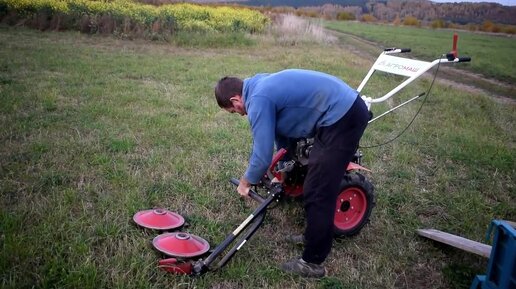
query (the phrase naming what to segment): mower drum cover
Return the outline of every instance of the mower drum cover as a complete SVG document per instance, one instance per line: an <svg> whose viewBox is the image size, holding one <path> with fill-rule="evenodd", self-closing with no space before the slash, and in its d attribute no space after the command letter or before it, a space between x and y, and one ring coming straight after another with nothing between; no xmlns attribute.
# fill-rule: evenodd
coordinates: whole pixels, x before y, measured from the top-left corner
<svg viewBox="0 0 516 289"><path fill-rule="evenodd" d="M182 232L174 232L172 233L168 233L162 234L154 238L153 242L153 246L159 251L167 255L174 257L186 258L190 258L200 256L207 252L210 248L209 243L205 240L197 236L190 234Z"/></svg>
<svg viewBox="0 0 516 289"><path fill-rule="evenodd" d="M165 209L153 209L149 210L141 211L134 215L133 219L135 223L142 227L157 230L170 230L178 228L182 226L185 222L184 218L180 215L176 213L169 211Z"/></svg>

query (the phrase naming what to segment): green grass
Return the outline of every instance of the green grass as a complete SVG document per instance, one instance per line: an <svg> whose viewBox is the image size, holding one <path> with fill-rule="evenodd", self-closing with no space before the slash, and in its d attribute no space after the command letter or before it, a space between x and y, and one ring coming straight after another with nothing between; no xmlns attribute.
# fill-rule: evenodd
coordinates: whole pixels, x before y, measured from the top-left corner
<svg viewBox="0 0 516 289"><path fill-rule="evenodd" d="M226 113L217 107L212 90L217 80L224 75L249 76L255 73L293 67L323 70L341 77L356 88L371 64L337 45L302 44L294 46L279 46L269 39L256 38L253 46L232 48L185 48L163 43L119 40L70 32L40 32L17 27L0 26L0 214L0 287L7 288L256 288L429 288L457 288L470 282L475 274L485 273L486 260L418 237L414 231L419 228L432 227L482 242L491 218L516 219L515 168L515 107L511 104L501 104L482 94L474 94L437 84L417 120L405 134L394 143L373 149L364 149L365 165L374 171L367 175L376 186L377 204L370 224L356 237L337 241L326 263L331 276L320 280L307 280L283 274L277 266L302 251L282 242L284 234L302 231L304 219L301 202L286 201L268 214L264 226L222 270L194 278L171 275L155 268L159 257L151 248L150 241L158 234L137 228L129 221L137 211L154 207L164 207L183 214L190 224L187 231L207 239L213 246L219 243L250 213L253 203L242 202L228 181L230 177L239 177L245 169L251 141L246 119ZM410 121L417 108L416 103L368 127L362 145L381 143L393 137ZM429 80L421 80L392 103L374 109L379 111L428 88ZM380 85L370 88L370 94L378 93L385 86ZM391 86L396 79L382 78L379 82Z"/></svg>
<svg viewBox="0 0 516 289"><path fill-rule="evenodd" d="M174 45L182 47L210 48L245 47L253 46L255 42L249 34L238 32L219 33L203 32L197 32L179 31L172 37L168 37L167 41Z"/></svg>
<svg viewBox="0 0 516 289"><path fill-rule="evenodd" d="M452 42L454 31L459 35L458 46L459 56L468 56L472 58L472 62L465 65L461 63L460 67L466 67L475 72L487 76L506 81L510 83L516 81L516 60L513 55L516 50L516 39L513 37L488 35L461 30L455 31L447 29L433 29L402 26L383 25L367 24L358 22L342 21L329 21L325 23L326 27L334 30L349 33L379 43L385 47L412 48L412 54L418 58L431 61L452 50Z"/></svg>

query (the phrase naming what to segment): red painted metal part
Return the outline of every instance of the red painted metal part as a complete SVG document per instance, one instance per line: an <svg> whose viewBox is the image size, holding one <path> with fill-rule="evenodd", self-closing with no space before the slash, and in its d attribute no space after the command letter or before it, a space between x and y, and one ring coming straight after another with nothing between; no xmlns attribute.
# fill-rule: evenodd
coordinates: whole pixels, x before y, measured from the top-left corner
<svg viewBox="0 0 516 289"><path fill-rule="evenodd" d="M458 46L457 48L458 41L458 37L457 33L454 33L453 38L453 44L451 53L453 54L456 59L458 56Z"/></svg>
<svg viewBox="0 0 516 289"><path fill-rule="evenodd" d="M269 167L269 172L271 172L275 178L276 178L281 181L282 179L281 173L278 173L275 169L276 165L287 152L287 150L283 148L281 148L273 157L271 164Z"/></svg>
<svg viewBox="0 0 516 289"><path fill-rule="evenodd" d="M282 181L282 174L276 171L275 168L277 164L283 157L287 152L287 150L283 148L281 148L273 157L271 164L269 167L269 171L274 177L280 181ZM283 189L284 189L284 193L288 196L293 197L297 197L303 194L303 189L302 185L297 185L293 186L285 185Z"/></svg>
<svg viewBox="0 0 516 289"><path fill-rule="evenodd" d="M302 195L303 193L303 187L302 185L298 185L292 186L285 185L284 187L284 191L287 196L293 197L297 197Z"/></svg>
<svg viewBox="0 0 516 289"><path fill-rule="evenodd" d="M158 264L158 268L160 268L166 271L176 274L180 274L189 275L192 273L193 265L191 262L180 262L175 258L167 258L169 259L165 259L159 260Z"/></svg>
<svg viewBox="0 0 516 289"><path fill-rule="evenodd" d="M334 222L335 226L342 230L352 228L359 224L363 217L366 211L367 205L367 201L365 192L361 188L355 187L348 187L341 192L338 197L336 204L335 215Z"/></svg>
<svg viewBox="0 0 516 289"><path fill-rule="evenodd" d="M165 209L153 209L137 212L133 217L134 222L140 226L151 229L160 230L170 230L178 228L182 226L185 222L184 218L180 215L176 213L169 211Z"/></svg>
<svg viewBox="0 0 516 289"><path fill-rule="evenodd" d="M202 255L208 251L210 247L209 243L205 240L195 235L190 234L182 232L175 232L169 233L162 234L154 238L153 242L153 246L159 251L169 256L187 258L196 257Z"/></svg>
<svg viewBox="0 0 516 289"><path fill-rule="evenodd" d="M350 162L346 169L346 171L359 170L368 171L366 172L370 172L372 171L362 166L352 162Z"/></svg>

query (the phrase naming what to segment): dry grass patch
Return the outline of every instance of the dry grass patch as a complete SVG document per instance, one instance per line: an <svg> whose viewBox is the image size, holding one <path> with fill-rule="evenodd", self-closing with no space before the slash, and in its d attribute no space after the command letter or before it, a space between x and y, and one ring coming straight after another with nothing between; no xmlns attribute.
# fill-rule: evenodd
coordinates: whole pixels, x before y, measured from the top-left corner
<svg viewBox="0 0 516 289"><path fill-rule="evenodd" d="M275 17L272 26L271 24L270 32L278 43L284 45L294 45L308 42L323 43L336 43L336 37L326 32L320 20L309 20L290 14L280 14Z"/></svg>

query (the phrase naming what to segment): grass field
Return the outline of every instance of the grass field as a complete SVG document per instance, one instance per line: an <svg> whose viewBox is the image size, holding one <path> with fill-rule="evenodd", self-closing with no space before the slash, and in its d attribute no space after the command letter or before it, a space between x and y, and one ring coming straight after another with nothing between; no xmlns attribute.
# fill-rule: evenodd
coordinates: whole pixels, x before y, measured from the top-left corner
<svg viewBox="0 0 516 289"><path fill-rule="evenodd" d="M184 48L164 43L117 40L109 37L87 36L72 32L40 32L17 27L0 26L0 224L0 288L405 288L468 288L474 275L484 273L488 260L434 243L416 236L415 229L432 227L482 242L490 220L495 218L516 220L515 158L516 110L513 104L501 104L484 95L460 91L450 86L436 84L416 121L403 136L391 144L364 150L364 165L374 170L368 177L376 185L377 203L370 224L356 237L336 241L326 264L331 275L320 280L308 280L284 274L277 268L280 263L300 254L301 250L283 242L283 235L302 231L304 219L300 201L286 201L270 212L264 225L223 270L192 278L171 275L155 268L159 257L149 244L158 233L138 229L130 221L135 212L154 207L164 207L185 215L190 225L185 230L205 238L214 246L248 216L254 204L242 201L228 181L230 177L239 177L245 168L251 142L247 120L221 111L214 100L212 89L217 80L224 75L249 76L255 73L295 67L321 70L337 75L356 88L372 64L335 44L300 43L294 46L278 45L266 37L257 37L253 46L234 48ZM416 103L368 127L362 143L363 147L381 143L393 137L406 126L418 108ZM428 89L430 81L426 79L414 84L400 99ZM377 93L397 80L385 77L372 84L370 94ZM395 105L399 99L386 104Z"/></svg>
<svg viewBox="0 0 516 289"><path fill-rule="evenodd" d="M452 50L452 42L454 31L459 35L458 48L460 56L468 56L472 57L473 61L464 67L483 75L505 81L510 83L516 81L516 59L513 55L516 50L516 38L511 36L499 35L489 35L460 30L418 28L414 27L366 24L358 22L342 21L330 21L325 24L327 28L352 34L381 44L385 47L411 48L413 56L429 61L436 59L442 54L447 53Z"/></svg>

